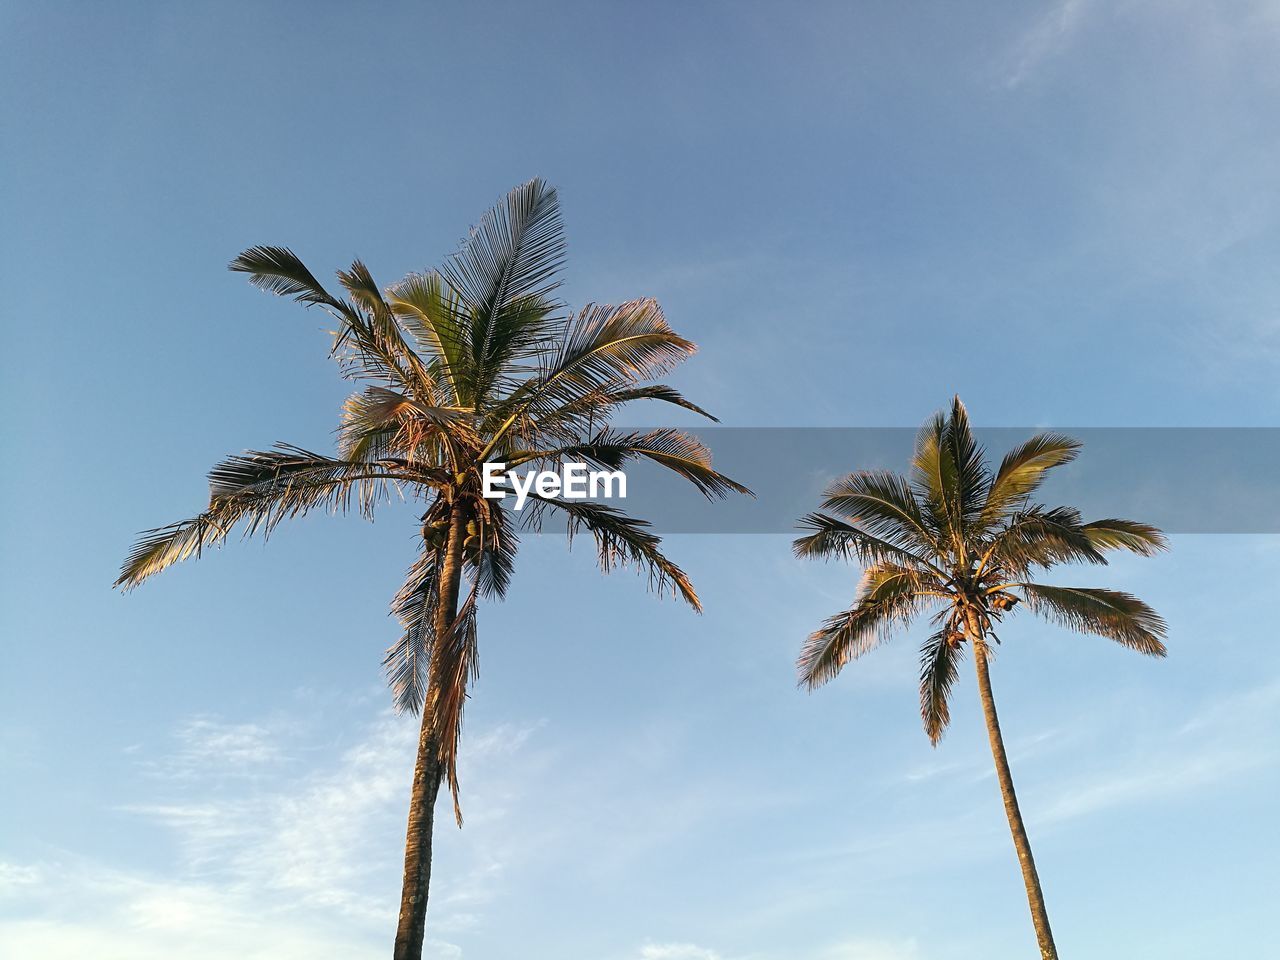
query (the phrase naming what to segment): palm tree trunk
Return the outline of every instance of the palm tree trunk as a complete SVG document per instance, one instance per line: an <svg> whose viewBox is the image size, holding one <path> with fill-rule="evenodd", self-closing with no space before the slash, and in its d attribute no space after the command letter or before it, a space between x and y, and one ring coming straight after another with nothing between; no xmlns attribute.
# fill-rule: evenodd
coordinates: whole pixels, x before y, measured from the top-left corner
<svg viewBox="0 0 1280 960"><path fill-rule="evenodd" d="M987 645L972 623L969 630L973 636L973 648L979 691L998 780L1009 825L1020 864L1034 926L1042 960L1057 960L1058 956L1051 931L1038 874L1018 803L1003 741L990 681Z"/></svg>
<svg viewBox="0 0 1280 960"><path fill-rule="evenodd" d="M421 960L430 882L434 811L442 776L439 754L439 736L434 724L435 703L438 696L439 685L433 669L429 668L428 685L422 709L422 717L408 820L401 904L393 954L394 960ZM450 516L450 526L440 575L439 600L434 627L436 637L443 637L450 630L457 615L462 564L461 557L465 528L465 512L460 498L454 501Z"/></svg>

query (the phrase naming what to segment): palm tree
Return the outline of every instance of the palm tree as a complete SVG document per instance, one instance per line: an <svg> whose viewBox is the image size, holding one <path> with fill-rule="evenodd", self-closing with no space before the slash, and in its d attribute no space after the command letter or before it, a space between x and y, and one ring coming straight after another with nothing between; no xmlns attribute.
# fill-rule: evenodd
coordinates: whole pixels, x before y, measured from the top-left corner
<svg viewBox="0 0 1280 960"><path fill-rule="evenodd" d="M886 635L932 609L935 630L922 645L920 657L920 700L924 729L936 747L950 720L948 701L967 642L973 649L979 693L1005 810L1021 868L1041 956L1047 960L1057 956L1036 868L1017 800L992 693L989 667L996 626L1022 600L1034 612L1075 630L1101 635L1147 655L1164 657L1165 621L1145 603L1130 594L1104 589L1051 586L1031 581L1034 573L1064 562L1105 564L1107 551L1124 549L1147 557L1167 547L1165 539L1155 527L1115 518L1084 523L1076 510L1066 507L1047 508L1030 500L1050 469L1074 460L1081 444L1065 435L1038 434L1007 453L993 474L971 430L965 408L957 396L948 415L938 413L919 433L909 477L886 471L859 471L832 483L825 492L824 513L812 513L799 522L809 532L794 542L796 556L855 560L865 567L853 607L826 620L806 641L798 662L802 686L812 689L832 679L845 664L874 648Z"/></svg>
<svg viewBox="0 0 1280 960"><path fill-rule="evenodd" d="M643 398L662 401L711 417L668 385L649 382L696 351L695 345L672 331L656 301L642 298L616 306L590 305L571 315L555 298L565 248L556 191L538 178L515 189L486 215L457 253L437 270L409 276L384 292L361 261L336 275L347 297L332 296L289 249L255 246L229 264L261 289L325 310L338 324L332 351L346 376L364 385L342 408L337 458L286 445L229 457L211 470L209 507L197 517L143 533L115 582L126 589L226 538L234 526L266 537L284 520L318 508L369 515L392 492L423 501L421 550L392 604L404 631L386 653L384 667L399 710L422 714L407 829L402 898L394 949L396 960L421 957L430 875L434 806L442 780L449 785L459 827L457 756L463 709L476 668L478 600L506 594L522 530L536 530L553 517L569 535L586 530L595 540L602 570L626 563L642 569L655 592L669 592L701 609L688 575L666 557L646 523L598 501L529 494L530 502L519 514L483 493L484 464L541 467L576 461L611 471L639 457L673 470L710 498L748 490L713 470L708 449L677 429L617 430L607 425L618 406Z"/></svg>

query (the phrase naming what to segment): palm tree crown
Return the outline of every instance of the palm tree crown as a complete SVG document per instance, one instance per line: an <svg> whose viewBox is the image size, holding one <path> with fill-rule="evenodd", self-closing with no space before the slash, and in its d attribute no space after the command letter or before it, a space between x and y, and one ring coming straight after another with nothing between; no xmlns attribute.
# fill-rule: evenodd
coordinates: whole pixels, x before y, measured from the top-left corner
<svg viewBox="0 0 1280 960"><path fill-rule="evenodd" d="M1098 634L1149 655L1164 656L1165 623L1149 606L1129 594L1106 589L1048 586L1031 579L1037 572L1062 563L1106 564L1106 553L1120 548L1148 556L1166 547L1164 536L1153 527L1123 519L1083 522L1077 510L1065 507L1047 508L1031 500L1049 470L1073 460L1081 446L1070 437L1048 433L1037 435L1008 452L993 472L972 433L965 409L957 396L948 414L937 413L919 433L909 477L886 471L852 473L827 488L823 512L810 514L800 521L809 532L794 542L796 555L858 560L865 568L853 607L828 619L806 642L799 659L800 681L811 689L833 678L846 663L873 648L893 627L903 627L932 608L934 629L920 652L920 703L925 730L935 746L949 724L949 699L966 641L972 646L978 688L997 776L1042 960L1058 960L1036 864L1019 807L993 695L988 662L997 624L1022 600L1035 612L1077 630Z"/></svg>
<svg viewBox="0 0 1280 960"><path fill-rule="evenodd" d="M327 311L338 324L332 351L347 377L364 385L343 406L336 458L285 445L229 457L212 469L209 507L198 516L142 534L115 584L128 588L224 539L240 523L248 533L270 534L280 522L318 508L371 514L378 503L395 492L424 500L421 549L392 605L404 628L383 661L399 709L417 712L428 700L443 773L457 799L456 758L463 706L476 665L477 598L504 596L511 578L520 529L538 530L549 515L559 515L571 534L584 529L595 539L602 569L630 563L646 572L654 589L672 592L698 609L698 598L686 574L665 556L645 523L601 502L543 497L530 491L531 504L518 515L482 495L481 470L484 463L547 465L570 459L614 470L634 457L650 460L683 476L710 498L746 489L713 470L708 449L678 430L618 431L607 426L612 412L627 402L652 398L709 416L670 386L648 382L693 353L696 346L673 331L655 300L643 299L569 313L555 297L565 249L556 191L538 178L515 189L482 220L459 251L440 269L412 275L384 291L359 260L336 274L346 296L331 295L288 248L261 246L247 250L229 265L262 289ZM455 586L447 617L439 619L450 552L456 553L469 585L460 598Z"/></svg>
<svg viewBox="0 0 1280 960"><path fill-rule="evenodd" d="M1150 525L1115 518L1086 522L1070 507L1048 508L1031 500L1049 470L1074 460L1081 444L1065 435L1040 433L1008 452L993 472L974 437L964 405L956 398L948 415L939 413L920 430L909 477L882 470L850 474L827 487L822 511L808 515L800 523L809 532L794 543L797 556L850 559L866 566L853 607L826 620L805 642L798 665L802 685L814 688L833 678L845 664L875 647L894 627L904 627L932 608L934 629L920 653L920 702L925 731L936 744L949 724L948 700L967 638L998 641L994 627L1022 600L1034 612L1073 629L1107 637L1141 653L1164 657L1166 624L1154 610L1133 595L1108 589L1052 586L1033 581L1035 573L1061 563L1106 564L1108 551L1122 549L1149 556L1165 548L1165 537Z"/></svg>

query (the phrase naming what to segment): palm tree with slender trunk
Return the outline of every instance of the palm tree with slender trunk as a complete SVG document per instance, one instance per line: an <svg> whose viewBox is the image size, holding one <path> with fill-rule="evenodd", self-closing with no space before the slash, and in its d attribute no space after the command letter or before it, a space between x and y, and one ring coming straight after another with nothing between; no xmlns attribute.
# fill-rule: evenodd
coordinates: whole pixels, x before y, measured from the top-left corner
<svg viewBox="0 0 1280 960"><path fill-rule="evenodd" d="M624 430L608 426L613 411L635 400L657 400L711 417L673 388L653 380L696 350L670 327L656 301L642 298L616 306L590 305L572 314L556 298L565 247L556 191L537 178L515 189L482 219L456 254L440 267L382 289L361 261L336 274L346 296L329 293L290 249L261 246L247 250L229 265L261 289L325 311L337 323L332 353L347 377L363 385L343 407L336 458L285 445L229 457L212 468L208 508L198 516L142 534L115 584L127 588L222 541L234 527L267 537L281 522L318 508L367 515L392 494L421 501L421 549L392 605L403 629L383 663L398 709L422 715L407 827L402 896L394 948L395 960L417 960L422 952L430 880L434 809L442 782L449 786L459 827L457 759L464 704L476 670L478 601L505 596L512 575L521 531L538 531L550 520L570 535L584 531L594 539L602 569L631 564L646 574L652 590L677 596L698 610L700 602L687 575L664 555L649 525L600 500L561 498L534 487L520 512L485 492L485 464L546 469L572 462L611 472L634 460L650 461L685 478L710 499L748 490L712 469L710 452L694 437L674 429ZM506 473L496 486L490 493L512 489Z"/></svg>
<svg viewBox="0 0 1280 960"><path fill-rule="evenodd" d="M1074 460L1081 445L1070 437L1051 433L1038 434L1007 453L993 472L974 436L964 407L957 396L947 414L939 413L920 430L909 475L884 471L857 471L829 485L822 508L799 521L807 533L794 542L796 556L851 560L865 567L852 608L830 617L806 641L798 662L801 684L810 690L831 680L850 661L870 651L895 630L932 611L933 630L920 652L920 704L925 731L936 747L950 721L949 698L966 646L972 647L980 699L1005 810L1022 873L1041 957L1050 960L1057 955L1039 878L1015 791L991 687L992 645L1000 642L995 629L1020 601L1032 611L1069 628L1106 637L1143 654L1164 657L1166 624L1154 610L1133 595L1108 589L1050 586L1031 579L1040 571L1062 563L1106 564L1106 552L1120 549L1148 556L1166 548L1164 535L1149 525L1115 518L1086 522L1069 507L1048 508L1031 500L1049 470Z"/></svg>

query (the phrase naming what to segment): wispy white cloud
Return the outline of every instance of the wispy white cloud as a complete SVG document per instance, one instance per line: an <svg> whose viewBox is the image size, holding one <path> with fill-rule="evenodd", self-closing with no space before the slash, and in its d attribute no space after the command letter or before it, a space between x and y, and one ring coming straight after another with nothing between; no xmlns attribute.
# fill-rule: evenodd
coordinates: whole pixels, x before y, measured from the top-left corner
<svg viewBox="0 0 1280 960"><path fill-rule="evenodd" d="M386 714L371 722L357 743L303 777L265 774L288 757L298 727L287 722L226 724L203 716L179 724L171 751L139 763L162 795L153 802L126 806L143 828L168 832L176 842L180 863L171 871L118 869L75 857L28 863L0 863L0 955L51 958L91 955L109 960L139 960L178 955L195 958L308 956L312 958L382 956L398 903L398 863L416 736L415 722ZM484 847L485 825L500 823L504 813L485 802L485 796L501 795L501 767L527 745L537 725L500 726L476 732L462 771L478 787L469 797L478 821L479 849L433 905L433 936L476 924L502 873L502 864ZM227 769L258 768L261 775L225 790ZM458 946L437 940L430 946L436 957L461 957Z"/></svg>
<svg viewBox="0 0 1280 960"><path fill-rule="evenodd" d="M175 956L199 960L220 960L230 955L253 960L303 955L316 960L369 960L386 952L321 915L288 911L247 891L210 883L181 882L114 870L88 861L69 859L15 868L38 878L18 892L10 891L0 899L0 956L61 960L89 956L105 960L155 960ZM6 865L0 872L11 872L15 865Z"/></svg>
<svg viewBox="0 0 1280 960"><path fill-rule="evenodd" d="M1156 800L1166 804L1170 799L1235 778L1247 772L1271 767L1280 756L1270 732L1280 718L1280 682L1271 682L1209 702L1162 742L1145 746L1139 763L1127 762L1104 771L1076 775L1039 791L1049 797L1037 807L1036 822L1045 825L1098 813L1117 807L1137 805Z"/></svg>
<svg viewBox="0 0 1280 960"><path fill-rule="evenodd" d="M125 748L125 752L134 758L138 767L151 777L174 780L207 780L217 777L241 777L259 775L268 765L277 765L284 760L278 734L261 723L227 723L216 717L204 715L185 719L172 733L173 748L157 756L148 755L140 743Z"/></svg>
<svg viewBox="0 0 1280 960"><path fill-rule="evenodd" d="M1086 16L1093 4L1093 0L1058 0L1016 39L1008 55L1003 80L1005 86L1012 88L1022 85L1044 64L1067 49L1085 21Z"/></svg>
<svg viewBox="0 0 1280 960"><path fill-rule="evenodd" d="M667 943L665 944L648 944L642 947L639 953L639 960L722 960L721 955L715 951L687 943Z"/></svg>
<svg viewBox="0 0 1280 960"><path fill-rule="evenodd" d="M1261 766L1272 758L1248 751L1229 748L1176 757L1165 757L1137 770L1131 768L1070 783L1056 791L1054 799L1036 808L1035 823L1047 825L1096 813L1119 806L1140 804L1158 798L1163 802L1192 790L1219 782L1241 772Z"/></svg>
<svg viewBox="0 0 1280 960"><path fill-rule="evenodd" d="M33 886L41 881L43 877L42 871L38 867L31 865L22 865L0 862L0 897L10 896L22 890Z"/></svg>

